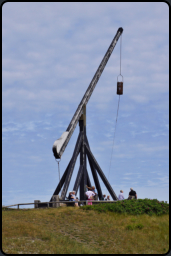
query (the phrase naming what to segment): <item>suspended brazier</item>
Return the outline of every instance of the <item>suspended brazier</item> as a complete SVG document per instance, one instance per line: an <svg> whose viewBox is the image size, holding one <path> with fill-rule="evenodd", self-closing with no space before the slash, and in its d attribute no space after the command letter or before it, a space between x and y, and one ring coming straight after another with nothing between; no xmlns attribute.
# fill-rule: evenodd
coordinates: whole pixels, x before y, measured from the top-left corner
<svg viewBox="0 0 171 256"><path fill-rule="evenodd" d="M123 93L123 76L121 75L119 76L122 76L122 82L119 82L117 77L117 93L118 95L122 95Z"/></svg>

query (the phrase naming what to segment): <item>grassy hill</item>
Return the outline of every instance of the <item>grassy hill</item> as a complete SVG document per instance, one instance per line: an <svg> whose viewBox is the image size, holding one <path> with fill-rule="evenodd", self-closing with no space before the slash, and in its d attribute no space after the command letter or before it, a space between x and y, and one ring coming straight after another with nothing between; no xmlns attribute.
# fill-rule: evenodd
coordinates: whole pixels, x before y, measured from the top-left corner
<svg viewBox="0 0 171 256"><path fill-rule="evenodd" d="M39 209L17 210L8 210L2 209L2 249L4 253L11 254L123 254L127 253L132 254L140 253L151 254L165 254L169 249L169 216L168 211L164 214L150 214L142 212L142 214L134 214L135 210L131 209L132 212L127 213L126 208L120 204L124 201L110 204L115 205L115 210L107 209L109 204L102 204L98 206L72 207L66 207ZM147 211L150 208L148 200L142 202ZM163 203L160 207L164 209L169 205ZM133 208L134 206L134 201L139 202L135 200L130 200ZM117 209L121 209L124 208L123 212ZM124 200L125 204L129 201ZM161 210L158 208L156 213Z"/></svg>

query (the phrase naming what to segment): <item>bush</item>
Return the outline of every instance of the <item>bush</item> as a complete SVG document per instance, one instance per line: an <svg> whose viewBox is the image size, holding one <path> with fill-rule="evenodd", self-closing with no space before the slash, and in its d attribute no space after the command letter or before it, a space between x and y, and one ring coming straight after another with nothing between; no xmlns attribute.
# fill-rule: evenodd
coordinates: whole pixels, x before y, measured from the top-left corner
<svg viewBox="0 0 171 256"><path fill-rule="evenodd" d="M134 225L130 225L130 224L126 226L127 231L128 230L141 229L144 227L141 223Z"/></svg>
<svg viewBox="0 0 171 256"><path fill-rule="evenodd" d="M133 230L135 228L131 225L127 225L126 228L128 230Z"/></svg>
<svg viewBox="0 0 171 256"><path fill-rule="evenodd" d="M150 199L144 198L146 199L141 199L123 200L111 203L100 203L95 205L89 206L85 206L81 207L81 209L88 210L95 210L99 212L106 212L106 211L122 213L127 213L132 215L136 215L147 214L150 216L152 216L154 214L158 215L169 214L169 205L168 203L163 201L161 202L156 199Z"/></svg>
<svg viewBox="0 0 171 256"><path fill-rule="evenodd" d="M142 229L144 226L140 223L138 224L137 225L136 223L135 228Z"/></svg>

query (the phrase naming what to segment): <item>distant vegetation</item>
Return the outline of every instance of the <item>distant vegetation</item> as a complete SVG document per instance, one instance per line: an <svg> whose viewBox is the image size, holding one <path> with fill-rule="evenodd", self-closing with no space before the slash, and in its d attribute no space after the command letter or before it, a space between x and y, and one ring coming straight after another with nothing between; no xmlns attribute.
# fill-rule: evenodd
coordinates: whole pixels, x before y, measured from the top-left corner
<svg viewBox="0 0 171 256"><path fill-rule="evenodd" d="M22 209L7 209L3 208L2 213L2 249L4 253L9 254L164 254L168 252L169 248L169 211L167 203L147 199L139 200L126 200L113 203L105 203L93 206L73 207L46 208L30 209L26 210Z"/></svg>

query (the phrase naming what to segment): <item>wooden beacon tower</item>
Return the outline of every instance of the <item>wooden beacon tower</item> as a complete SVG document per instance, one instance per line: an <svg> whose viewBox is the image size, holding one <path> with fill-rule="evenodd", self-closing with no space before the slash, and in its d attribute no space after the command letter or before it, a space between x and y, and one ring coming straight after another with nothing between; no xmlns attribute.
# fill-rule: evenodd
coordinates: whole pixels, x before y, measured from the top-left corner
<svg viewBox="0 0 171 256"><path fill-rule="evenodd" d="M112 52L119 38L123 31L123 29L119 28L107 51L98 68L91 82L80 103L66 131L62 135L59 139L54 142L52 150L55 158L60 159L74 131L78 122L80 128L79 133L73 154L69 163L50 200L51 202L54 195L58 195L61 190L61 195L60 200L65 200L67 193L68 188L70 183L74 168L78 155L80 155L80 164L79 168L73 189L77 193L80 187L80 200L85 200L86 185L91 186L91 182L88 174L87 167L87 158L89 163L92 174L94 181L95 186L97 190L98 196L100 199L102 196L102 192L99 181L97 172L108 190L113 200L117 200L117 197L115 193L96 160L91 151L89 143L86 134L86 105L101 75Z"/></svg>

